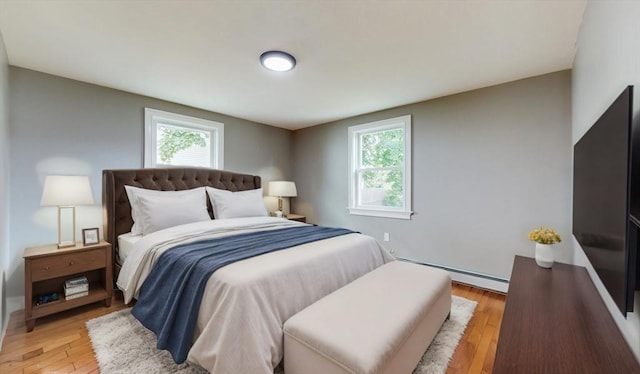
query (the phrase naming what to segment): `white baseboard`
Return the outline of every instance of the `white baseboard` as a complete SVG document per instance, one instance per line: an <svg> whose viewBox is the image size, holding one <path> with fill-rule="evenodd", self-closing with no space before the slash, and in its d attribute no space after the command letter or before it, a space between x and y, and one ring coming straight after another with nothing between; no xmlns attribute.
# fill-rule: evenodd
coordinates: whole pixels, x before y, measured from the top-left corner
<svg viewBox="0 0 640 374"><path fill-rule="evenodd" d="M506 294L508 290L508 282L498 281L493 280L465 274L457 273L451 270L448 270L451 276L452 280L462 283L468 284L477 287L481 288L495 291Z"/></svg>
<svg viewBox="0 0 640 374"><path fill-rule="evenodd" d="M493 276L481 273L434 264L421 262L400 257L396 258L400 260L438 268L448 271L453 281L468 284L476 287L495 291L503 293L507 293L509 281L508 279Z"/></svg>

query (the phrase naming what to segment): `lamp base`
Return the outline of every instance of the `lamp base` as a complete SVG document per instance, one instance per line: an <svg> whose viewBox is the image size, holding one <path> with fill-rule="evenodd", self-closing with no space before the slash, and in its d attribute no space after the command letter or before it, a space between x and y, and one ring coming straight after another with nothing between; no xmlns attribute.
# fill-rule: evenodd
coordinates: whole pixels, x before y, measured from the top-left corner
<svg viewBox="0 0 640 374"><path fill-rule="evenodd" d="M76 228L75 206L58 206L58 241L57 248L63 248L72 247L76 245L75 226ZM65 223L66 230L63 230L63 221L71 221Z"/></svg>
<svg viewBox="0 0 640 374"><path fill-rule="evenodd" d="M281 218L283 217L283 212L280 210L274 212L276 217Z"/></svg>
<svg viewBox="0 0 640 374"><path fill-rule="evenodd" d="M74 242L68 241L70 242L61 242L57 244L57 247L58 249L65 248L73 247L77 244Z"/></svg>

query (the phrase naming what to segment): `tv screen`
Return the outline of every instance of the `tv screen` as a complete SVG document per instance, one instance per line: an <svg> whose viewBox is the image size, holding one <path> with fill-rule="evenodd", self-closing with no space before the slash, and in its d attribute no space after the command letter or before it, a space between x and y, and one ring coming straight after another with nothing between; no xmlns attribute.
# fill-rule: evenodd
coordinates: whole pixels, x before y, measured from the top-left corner
<svg viewBox="0 0 640 374"><path fill-rule="evenodd" d="M574 147L573 222L573 233L609 293L623 314L633 309L633 289L635 289L635 239L630 237L630 196L632 91L633 87L629 86L618 97L579 141Z"/></svg>

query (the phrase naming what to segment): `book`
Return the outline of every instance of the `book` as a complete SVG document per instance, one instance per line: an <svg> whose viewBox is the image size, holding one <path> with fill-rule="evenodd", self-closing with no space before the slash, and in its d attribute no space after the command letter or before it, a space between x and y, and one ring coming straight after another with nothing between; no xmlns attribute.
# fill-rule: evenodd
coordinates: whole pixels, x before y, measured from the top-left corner
<svg viewBox="0 0 640 374"><path fill-rule="evenodd" d="M83 292L77 293L65 296L65 300L69 300L86 296L90 295L89 294L88 290Z"/></svg>
<svg viewBox="0 0 640 374"><path fill-rule="evenodd" d="M89 289L89 285L87 282L86 284L82 284L70 287L67 287L67 285L65 285L64 290L65 296L67 296L79 293L88 291Z"/></svg>
<svg viewBox="0 0 640 374"><path fill-rule="evenodd" d="M58 293L53 292L53 293L38 296L35 301L35 305L37 306L45 304L51 302L59 300Z"/></svg>
<svg viewBox="0 0 640 374"><path fill-rule="evenodd" d="M69 279L65 281L65 287L72 287L74 286L88 284L88 280L86 276L81 276L75 278Z"/></svg>

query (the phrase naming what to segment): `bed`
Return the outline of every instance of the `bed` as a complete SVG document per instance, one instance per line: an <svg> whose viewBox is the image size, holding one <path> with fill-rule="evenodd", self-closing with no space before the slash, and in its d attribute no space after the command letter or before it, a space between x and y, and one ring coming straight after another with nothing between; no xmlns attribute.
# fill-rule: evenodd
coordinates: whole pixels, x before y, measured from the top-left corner
<svg viewBox="0 0 640 374"><path fill-rule="evenodd" d="M393 259L372 237L355 233L341 235L245 259L225 266L214 272L207 280L195 324L193 343L188 352L187 360L213 373L271 373L283 358L283 337L282 326L287 319L326 295ZM203 187L242 193L261 189L261 178L257 176L210 169L192 168L103 170L104 231L106 240L113 244L115 277L127 301L144 293L142 286L160 254L170 250L177 243L192 243L203 238L227 238L239 233L283 230L306 224L273 217L219 218L214 216L215 208L207 198L207 212L212 220L166 228L126 242L126 256L118 244L118 238L130 232L134 223L131 214L131 206L125 186L130 186L159 191L180 191Z"/></svg>

